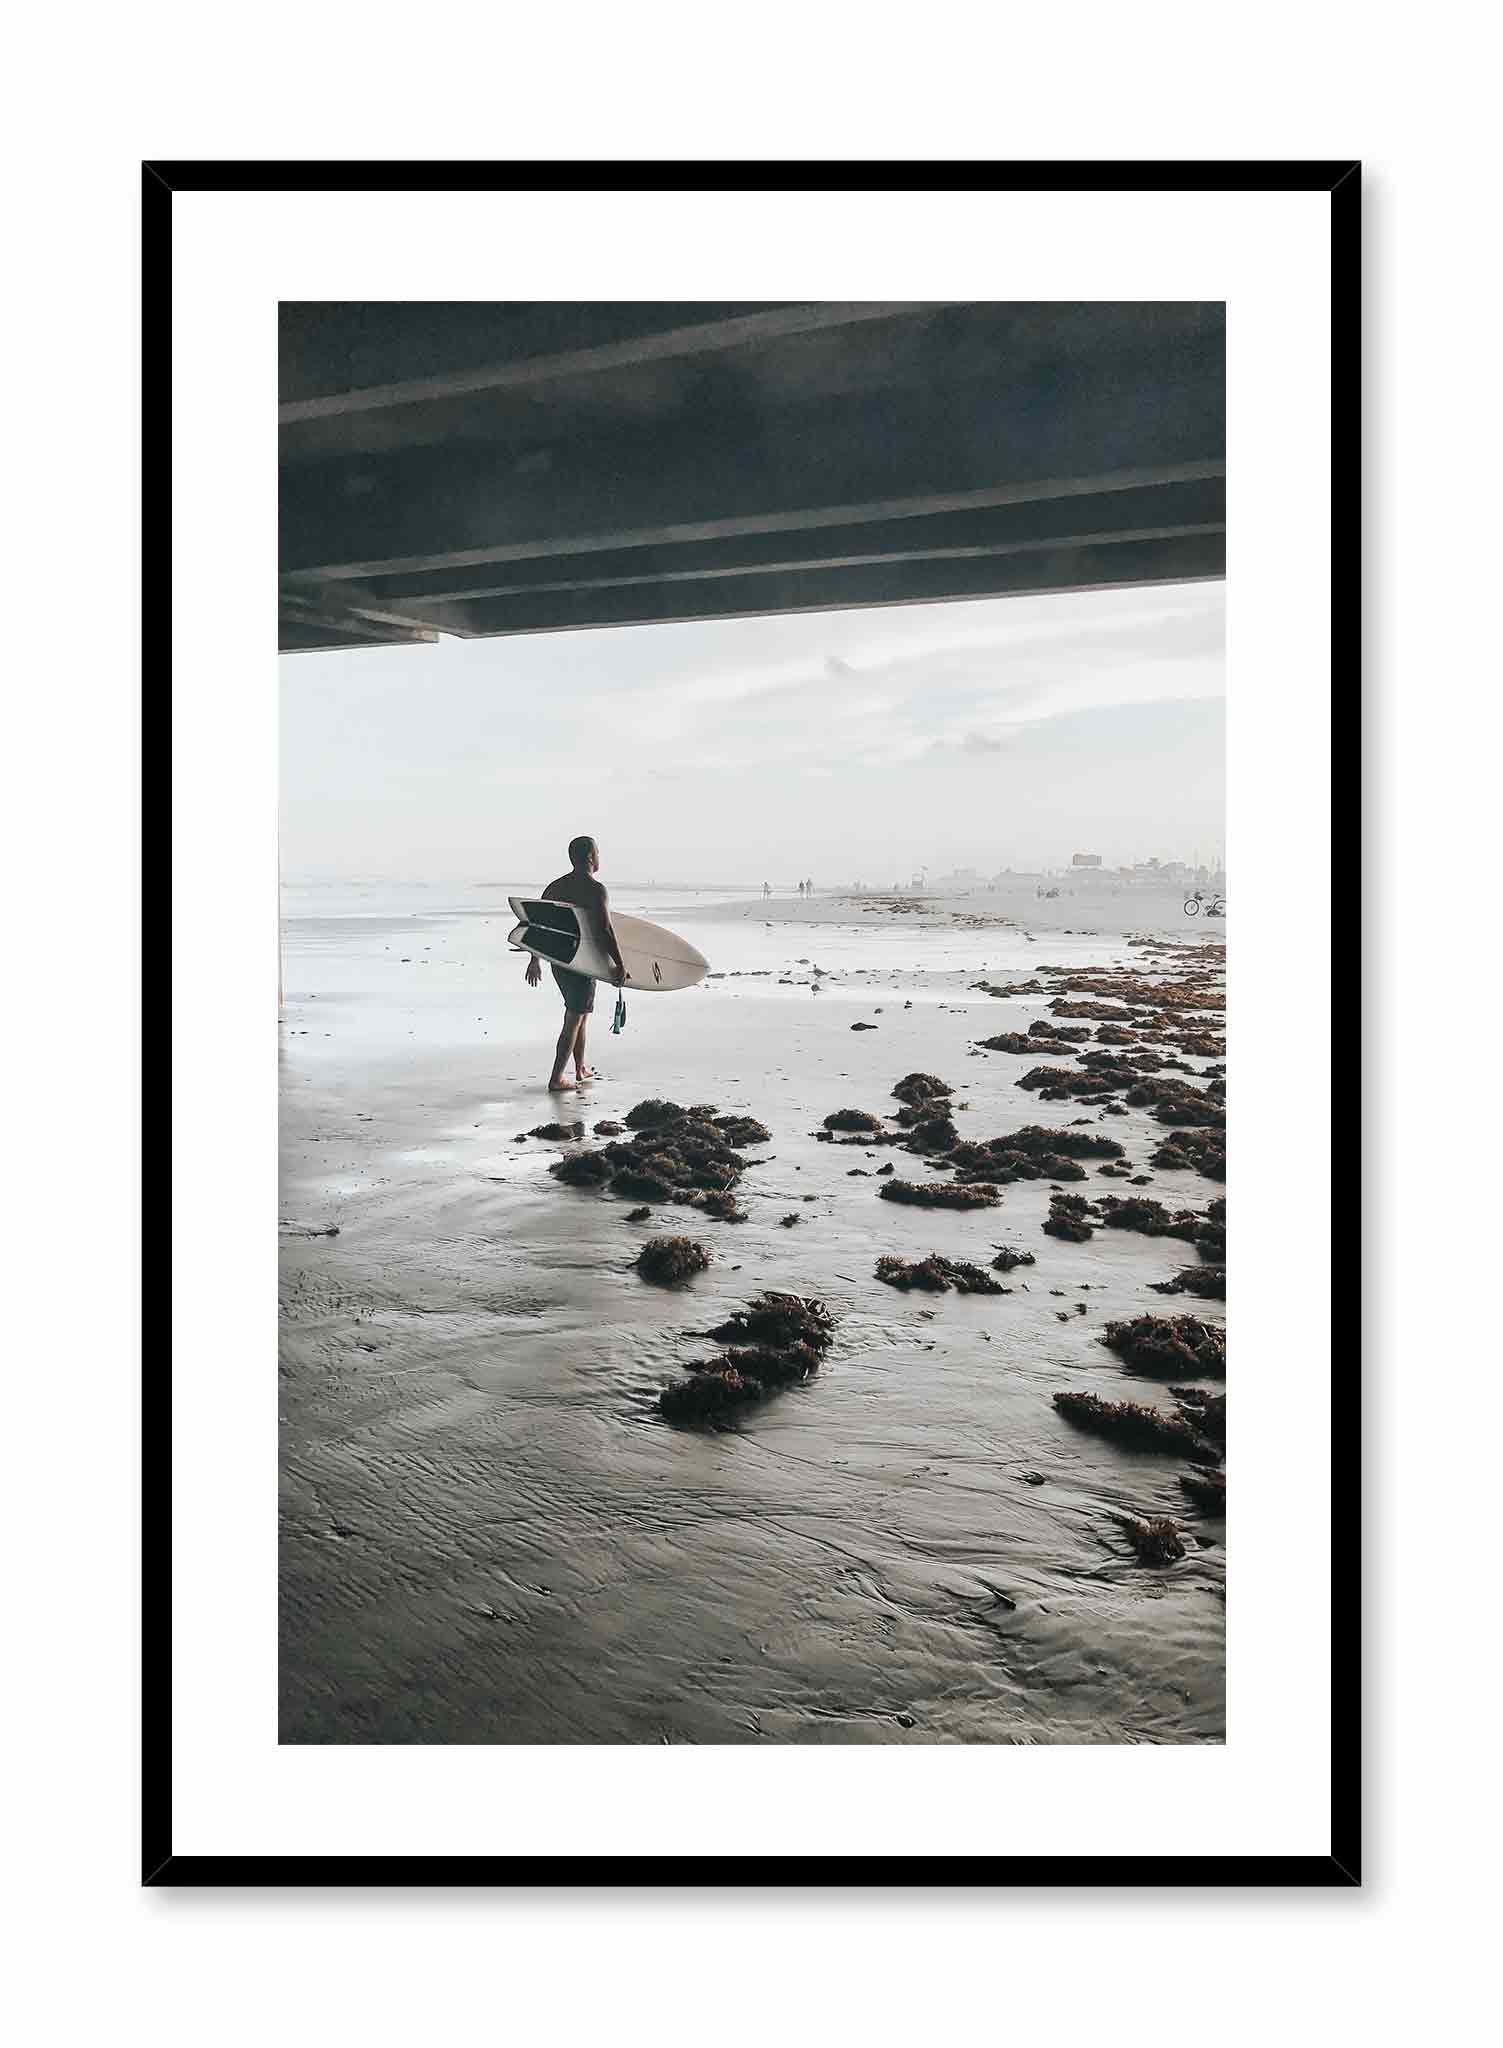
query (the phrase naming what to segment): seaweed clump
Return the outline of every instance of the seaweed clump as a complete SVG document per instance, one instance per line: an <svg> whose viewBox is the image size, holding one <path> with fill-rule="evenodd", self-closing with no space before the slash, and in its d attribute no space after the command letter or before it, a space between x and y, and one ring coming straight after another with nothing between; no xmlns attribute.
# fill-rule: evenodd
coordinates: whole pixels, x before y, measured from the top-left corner
<svg viewBox="0 0 1503 2048"><path fill-rule="evenodd" d="M560 1122L550 1122L531 1129L526 1135L535 1138L558 1140L576 1139L584 1137L586 1128L583 1122L575 1122L567 1125Z"/></svg>
<svg viewBox="0 0 1503 2048"><path fill-rule="evenodd" d="M1143 1521L1127 1516L1116 1516L1116 1520L1131 1544L1140 1562L1155 1567L1162 1567L1181 1560L1187 1553L1175 1523L1168 1517L1153 1517Z"/></svg>
<svg viewBox="0 0 1503 2048"><path fill-rule="evenodd" d="M1200 1434L1216 1446L1216 1457L1220 1456L1226 1446L1226 1394L1211 1394L1208 1390L1194 1387L1173 1386L1168 1390L1176 1399L1180 1408Z"/></svg>
<svg viewBox="0 0 1503 2048"><path fill-rule="evenodd" d="M626 1126L633 1130L644 1130L658 1127L680 1121L691 1113L680 1105L663 1099L648 1098L634 1106L625 1119Z"/></svg>
<svg viewBox="0 0 1503 2048"><path fill-rule="evenodd" d="M599 1152L588 1151L565 1155L548 1169L567 1185L582 1186L601 1186L612 1177L611 1163Z"/></svg>
<svg viewBox="0 0 1503 2048"><path fill-rule="evenodd" d="M801 1382L816 1371L833 1337L833 1320L822 1301L784 1294L765 1294L707 1334L728 1346L723 1356L691 1365L688 1378L664 1389L659 1396L659 1410L668 1420L717 1422L781 1387Z"/></svg>
<svg viewBox="0 0 1503 2048"><path fill-rule="evenodd" d="M1050 1129L1032 1125L988 1141L961 1141L950 1149L947 1161L962 1179L979 1179L1005 1184L1021 1180L1082 1180L1087 1176L1076 1160L1083 1157L1120 1158L1124 1148L1114 1140L1091 1131Z"/></svg>
<svg viewBox="0 0 1503 2048"><path fill-rule="evenodd" d="M911 1262L895 1256L885 1256L878 1259L875 1271L878 1279L903 1291L918 1289L931 1292L947 1291L952 1286L962 1293L998 1294L1006 1291L984 1271L973 1264L952 1260L936 1253L920 1261Z"/></svg>
<svg viewBox="0 0 1503 2048"><path fill-rule="evenodd" d="M1204 1214L1188 1209L1171 1211L1161 1203L1149 1197L1119 1198L1103 1194L1098 1203L1104 1225L1140 1232L1150 1236L1175 1238L1194 1245L1207 1263L1224 1264L1226 1245L1225 1202L1223 1197L1210 1204ZM1166 1290L1213 1294L1223 1290L1188 1282L1183 1289L1171 1287Z"/></svg>
<svg viewBox="0 0 1503 2048"><path fill-rule="evenodd" d="M995 1185L983 1182L915 1183L893 1177L879 1192L881 1198L910 1205L934 1208L969 1209L995 1205L1001 1200L1000 1191Z"/></svg>
<svg viewBox="0 0 1503 2048"><path fill-rule="evenodd" d="M705 1333L708 1337L729 1344L743 1344L783 1350L800 1344L820 1354L829 1347L834 1335L834 1319L821 1299L771 1291L758 1297L747 1309L735 1311L726 1321Z"/></svg>
<svg viewBox="0 0 1503 2048"><path fill-rule="evenodd" d="M645 1241L638 1255L636 1266L643 1279L655 1285L667 1286L676 1284L709 1266L710 1255L704 1246L684 1236L661 1236Z"/></svg>
<svg viewBox="0 0 1503 2048"><path fill-rule="evenodd" d="M1052 1405L1065 1419L1082 1428L1136 1448L1173 1450L1191 1458L1204 1459L1209 1450L1191 1414L1181 1407L1173 1415L1144 1404L1108 1401L1088 1392L1060 1391L1052 1395Z"/></svg>
<svg viewBox="0 0 1503 2048"><path fill-rule="evenodd" d="M1202 1298L1225 1299L1226 1287L1225 1267L1220 1265L1207 1265L1182 1269L1166 1282L1150 1283L1154 1291L1164 1294L1190 1294Z"/></svg>
<svg viewBox="0 0 1503 2048"><path fill-rule="evenodd" d="M1226 1179L1226 1146L1224 1132L1219 1129L1176 1129L1169 1133L1151 1157L1150 1164L1160 1168L1191 1170L1218 1181Z"/></svg>
<svg viewBox="0 0 1503 2048"><path fill-rule="evenodd" d="M1034 1055L1051 1048L1065 1049L1070 1045L1086 1041L1090 1037L1089 1029L1050 1025L1047 1021L1040 1019L1029 1025L1027 1033L1005 1032L978 1042L982 1049Z"/></svg>
<svg viewBox="0 0 1503 2048"><path fill-rule="evenodd" d="M892 1091L893 1096L908 1105L913 1106L950 1097L954 1092L953 1088L938 1077L920 1072L914 1072L906 1076L895 1085Z"/></svg>
<svg viewBox="0 0 1503 2048"><path fill-rule="evenodd" d="M1060 1130L1030 1125L1010 1134L1003 1142L1010 1149L1032 1157L1102 1158L1119 1159L1124 1155L1124 1147L1115 1140L1090 1130L1074 1129Z"/></svg>
<svg viewBox="0 0 1503 2048"><path fill-rule="evenodd" d="M735 1145L764 1142L770 1135L765 1126L748 1117L719 1117L713 1104L688 1107L653 1098L634 1106L625 1120L633 1135L626 1141L612 1139L600 1149L571 1154L549 1169L568 1184L581 1186L609 1184L612 1194L639 1202L670 1201L697 1207L708 1215L731 1221L744 1220L745 1212L736 1206L734 1191L749 1163Z"/></svg>
<svg viewBox="0 0 1503 2048"><path fill-rule="evenodd" d="M744 1115L716 1115L712 1113L709 1119L731 1145L737 1147L768 1142L772 1135L770 1130L758 1120Z"/></svg>
<svg viewBox="0 0 1503 2048"><path fill-rule="evenodd" d="M922 1118L909 1128L905 1149L916 1154L948 1153L960 1143L958 1131L950 1115L946 1112Z"/></svg>
<svg viewBox="0 0 1503 2048"><path fill-rule="evenodd" d="M1220 1377L1225 1375L1225 1329L1186 1314L1172 1317L1144 1315L1125 1322L1108 1322L1102 1341L1134 1368L1152 1373L1187 1372Z"/></svg>
<svg viewBox="0 0 1503 2048"><path fill-rule="evenodd" d="M746 1403L760 1398L760 1384L744 1378L727 1363L718 1369L707 1368L663 1389L659 1396L659 1409L665 1418L674 1421L717 1421Z"/></svg>
<svg viewBox="0 0 1503 2048"><path fill-rule="evenodd" d="M1127 1092L1124 1100L1133 1107L1151 1107L1156 1121L1171 1126L1194 1126L1208 1128L1225 1128L1225 1111L1221 1103L1214 1098L1215 1082L1202 1090L1174 1080L1137 1079Z"/></svg>
<svg viewBox="0 0 1503 2048"><path fill-rule="evenodd" d="M1038 1090L1042 1101L1064 1100L1081 1095L1095 1100L1102 1089L1104 1075L1097 1069L1082 1071L1041 1065L1030 1070L1018 1079L1016 1085L1024 1089Z"/></svg>
<svg viewBox="0 0 1503 2048"><path fill-rule="evenodd" d="M1034 1253L1023 1251L1018 1251L1008 1247L1002 1247L992 1262L993 1269L1009 1272L1019 1265L1034 1265L1036 1261Z"/></svg>
<svg viewBox="0 0 1503 2048"><path fill-rule="evenodd" d="M1203 1512L1213 1515L1225 1515L1226 1477L1221 1470L1203 1468L1179 1475L1179 1486Z"/></svg>
<svg viewBox="0 0 1503 2048"><path fill-rule="evenodd" d="M1050 1212L1042 1226L1044 1233L1069 1242L1087 1242L1094 1234L1094 1210L1085 1197L1056 1194L1051 1196Z"/></svg>
<svg viewBox="0 0 1503 2048"><path fill-rule="evenodd" d="M823 1126L827 1131L860 1132L878 1133L883 1129L882 1121L879 1117L857 1109L845 1108L826 1116L823 1120Z"/></svg>
<svg viewBox="0 0 1503 2048"><path fill-rule="evenodd" d="M1136 1012L1124 1007L1094 1000L1056 998L1050 1005L1051 1012L1057 1016L1111 1022L1130 1023L1136 1020Z"/></svg>

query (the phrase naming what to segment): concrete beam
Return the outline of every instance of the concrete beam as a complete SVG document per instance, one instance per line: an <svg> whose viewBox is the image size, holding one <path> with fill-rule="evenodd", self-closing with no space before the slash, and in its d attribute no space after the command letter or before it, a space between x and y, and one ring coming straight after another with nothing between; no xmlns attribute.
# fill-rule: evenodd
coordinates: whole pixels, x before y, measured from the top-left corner
<svg viewBox="0 0 1503 2048"><path fill-rule="evenodd" d="M584 347L520 356L431 375L289 400L279 406L279 421L284 425L508 389L521 389L631 366L743 347L853 324L887 319L926 310L922 302L818 302L767 307L728 318L666 327Z"/></svg>
<svg viewBox="0 0 1503 2048"><path fill-rule="evenodd" d="M435 613L433 623L455 630L446 620L462 621L465 632L481 637L638 624L839 609L1215 579L1225 575L1225 536L1219 527L1164 538L1032 548L1008 555L949 556L809 569L798 568L680 581L542 592L476 600Z"/></svg>
<svg viewBox="0 0 1503 2048"><path fill-rule="evenodd" d="M279 621L278 638L278 653L319 652L350 650L368 650L379 644L405 645L411 643L404 637L385 642L364 635L358 636L330 628L322 628L283 618Z"/></svg>
<svg viewBox="0 0 1503 2048"><path fill-rule="evenodd" d="M284 590L279 599L279 645L287 652L289 636L310 635L308 646L328 645L327 635L339 635L339 644L379 643L384 644L430 643L437 638L436 629L426 622L377 604L370 605L346 600L341 589L338 601Z"/></svg>
<svg viewBox="0 0 1503 2048"><path fill-rule="evenodd" d="M728 535L705 541L657 544L394 575L336 586L342 593L361 592L361 603L392 605L409 616L422 616L432 607L528 593L871 563L926 556L1004 553L1027 547L1097 544L1221 528L1225 515L1225 481L1215 477L1095 493L1079 493L896 519Z"/></svg>
<svg viewBox="0 0 1503 2048"><path fill-rule="evenodd" d="M280 570L300 580L369 577L566 552L905 516L1112 487L1135 477L1164 481L1217 473L1225 454L1220 360L1174 378L1078 380L1043 404L1032 393L999 394L995 386L866 395L818 407L687 422L663 430L623 428L514 459L498 444L408 448L391 454L283 468Z"/></svg>

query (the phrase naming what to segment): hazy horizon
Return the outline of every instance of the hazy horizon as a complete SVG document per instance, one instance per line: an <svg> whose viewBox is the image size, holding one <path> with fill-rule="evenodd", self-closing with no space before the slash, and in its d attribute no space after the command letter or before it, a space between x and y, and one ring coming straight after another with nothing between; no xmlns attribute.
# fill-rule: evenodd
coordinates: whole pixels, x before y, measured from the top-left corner
<svg viewBox="0 0 1503 2048"><path fill-rule="evenodd" d="M1212 583L624 628L281 657L281 855L284 874L447 881L528 879L561 869L568 838L586 831L601 841L604 877L639 884L791 884L805 873L834 888L859 877L879 887L915 872L1067 865L1072 851L1098 852L1108 864L1219 847L1225 832L1225 584Z"/></svg>

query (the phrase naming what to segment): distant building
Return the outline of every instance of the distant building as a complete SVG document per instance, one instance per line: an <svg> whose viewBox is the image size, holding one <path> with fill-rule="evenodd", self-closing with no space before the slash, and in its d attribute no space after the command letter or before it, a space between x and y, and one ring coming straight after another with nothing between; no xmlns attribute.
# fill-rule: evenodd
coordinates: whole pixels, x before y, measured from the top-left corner
<svg viewBox="0 0 1503 2048"><path fill-rule="evenodd" d="M1077 853L1072 854L1071 864L1072 868L1100 868L1102 864L1102 857L1098 854Z"/></svg>

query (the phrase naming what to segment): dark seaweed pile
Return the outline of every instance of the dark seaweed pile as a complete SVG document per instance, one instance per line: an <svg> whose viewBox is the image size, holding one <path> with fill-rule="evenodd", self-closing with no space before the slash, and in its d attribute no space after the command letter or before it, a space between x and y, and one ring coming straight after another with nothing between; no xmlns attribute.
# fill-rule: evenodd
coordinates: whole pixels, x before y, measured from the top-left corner
<svg viewBox="0 0 1503 2048"><path fill-rule="evenodd" d="M626 1140L613 1140L601 1148L573 1153L554 1163L549 1170L570 1186L607 1186L612 1194L639 1202L667 1201L692 1206L719 1220L741 1221L747 1213L736 1205L735 1190L748 1164L736 1147L764 1143L772 1135L764 1125L748 1116L720 1116L712 1104L689 1108L652 1098L635 1106L624 1119L633 1136Z"/></svg>
<svg viewBox="0 0 1503 2048"><path fill-rule="evenodd" d="M1151 1107L1155 1119L1160 1123L1173 1126L1195 1126L1210 1129L1224 1129L1225 1115L1221 1083L1213 1081L1203 1090L1182 1082L1138 1079L1128 1089L1124 1100L1133 1107Z"/></svg>
<svg viewBox="0 0 1503 2048"><path fill-rule="evenodd" d="M911 1107L953 1096L953 1087L931 1074L916 1072L906 1076L895 1085L892 1091L895 1098Z"/></svg>
<svg viewBox="0 0 1503 2048"><path fill-rule="evenodd" d="M1199 1413L1181 1404L1172 1415L1154 1407L1131 1402L1110 1402L1088 1392L1060 1391L1051 1396L1053 1405L1060 1414L1077 1426L1135 1448L1173 1450L1200 1463L1215 1463L1218 1453L1201 1429Z"/></svg>
<svg viewBox="0 0 1503 2048"><path fill-rule="evenodd" d="M801 1343L821 1353L833 1341L834 1320L823 1301L780 1292L769 1292L758 1297L748 1309L735 1311L725 1322L705 1332L708 1337L729 1344L754 1344L779 1350Z"/></svg>
<svg viewBox="0 0 1503 2048"><path fill-rule="evenodd" d="M1041 1101L1065 1100L1083 1096L1089 1099L1106 1099L1102 1089L1116 1083L1116 1077L1093 1070L1080 1070L1040 1065L1031 1069L1017 1080L1016 1086L1039 1092Z"/></svg>
<svg viewBox="0 0 1503 2048"><path fill-rule="evenodd" d="M829 1131L879 1133L883 1130L882 1119L867 1112L846 1107L823 1118L824 1128Z"/></svg>
<svg viewBox="0 0 1503 2048"><path fill-rule="evenodd" d="M1151 1157L1150 1163L1159 1168L1195 1171L1210 1179L1221 1181L1226 1180L1226 1148L1224 1132L1219 1129L1176 1129L1168 1134Z"/></svg>
<svg viewBox="0 0 1503 2048"><path fill-rule="evenodd" d="M820 1300L769 1292L706 1334L726 1347L722 1355L690 1365L689 1377L661 1390L658 1409L670 1421L719 1421L782 1387L800 1382L816 1371L834 1336L833 1318Z"/></svg>
<svg viewBox="0 0 1503 2048"><path fill-rule="evenodd" d="M1006 1291L984 1271L973 1264L951 1260L936 1253L914 1263L892 1255L879 1258L876 1265L876 1278L903 1291L918 1289L933 1292L947 1291L952 1286L962 1293L998 1294Z"/></svg>
<svg viewBox="0 0 1503 2048"><path fill-rule="evenodd" d="M893 1177L879 1192L882 1199L918 1206L934 1208L966 1209L993 1206L1001 1200L997 1186L985 1183L914 1183Z"/></svg>
<svg viewBox="0 0 1503 2048"><path fill-rule="evenodd" d="M1137 1012L1122 1006L1091 1000L1058 998L1050 1003L1050 1011L1057 1016L1126 1023L1134 1021Z"/></svg>
<svg viewBox="0 0 1503 2048"><path fill-rule="evenodd" d="M946 1112L935 1115L922 1117L909 1128L904 1148L917 1155L947 1154L959 1144L959 1133L951 1117Z"/></svg>
<svg viewBox="0 0 1503 2048"><path fill-rule="evenodd" d="M1225 1515L1226 1481L1224 1472L1212 1469L1200 1469L1179 1475L1179 1485L1192 1501L1208 1515Z"/></svg>
<svg viewBox="0 0 1503 2048"><path fill-rule="evenodd" d="M1017 1032L1007 1032L977 1041L980 1050L997 1051L1020 1055L1036 1056L1039 1048L1038 1040L1025 1034Z"/></svg>
<svg viewBox="0 0 1503 2048"><path fill-rule="evenodd" d="M1102 1194L1096 1204L1102 1223L1108 1227L1128 1229L1152 1236L1173 1237L1195 1245L1204 1260L1216 1263L1224 1262L1226 1247L1225 1198L1212 1201L1204 1214L1189 1209L1170 1211L1160 1202L1147 1197L1120 1198Z"/></svg>
<svg viewBox="0 0 1503 2048"><path fill-rule="evenodd" d="M1068 1242L1086 1242L1094 1235L1093 1206L1083 1197L1055 1193L1050 1200L1050 1211L1042 1226L1044 1233Z"/></svg>
<svg viewBox="0 0 1503 2048"><path fill-rule="evenodd" d="M1220 1265L1208 1265L1179 1270L1168 1282L1150 1283L1154 1291L1166 1294L1191 1294L1202 1298L1225 1299L1226 1287L1225 1267Z"/></svg>
<svg viewBox="0 0 1503 2048"><path fill-rule="evenodd" d="M1226 1442L1226 1394L1213 1394L1197 1387L1171 1386L1168 1391L1178 1402L1182 1411L1190 1415L1196 1428L1217 1448L1217 1457L1224 1453Z"/></svg>
<svg viewBox="0 0 1503 2048"><path fill-rule="evenodd" d="M929 1156L954 1171L958 1180L1002 1185L1025 1180L1084 1180L1085 1170L1075 1162L1080 1158L1121 1158L1124 1149L1116 1141L1089 1130L1054 1130L1034 1125L985 1141L961 1140L949 1117L929 1117L912 1126L905 1141L908 1150Z"/></svg>
<svg viewBox="0 0 1503 2048"><path fill-rule="evenodd" d="M1099 1074L1104 1080L1113 1084L1139 1085L1143 1076L1171 1070L1186 1073L1196 1072L1190 1065L1172 1054L1150 1050L1125 1051L1096 1048L1076 1054L1082 1068Z"/></svg>
<svg viewBox="0 0 1503 2048"><path fill-rule="evenodd" d="M1187 1552L1175 1523L1167 1517L1154 1517L1144 1520L1117 1515L1116 1520L1131 1544L1140 1562L1155 1567L1162 1567L1182 1559Z"/></svg>
<svg viewBox="0 0 1503 2048"><path fill-rule="evenodd" d="M643 1279L656 1285L669 1286L707 1268L710 1262L710 1255L704 1246L684 1236L661 1236L645 1241L638 1255L636 1266Z"/></svg>
<svg viewBox="0 0 1503 2048"><path fill-rule="evenodd" d="M1225 1375L1225 1329L1186 1314L1168 1317L1146 1314L1128 1321L1108 1322L1102 1341L1135 1369L1153 1373L1192 1373L1220 1377Z"/></svg>

